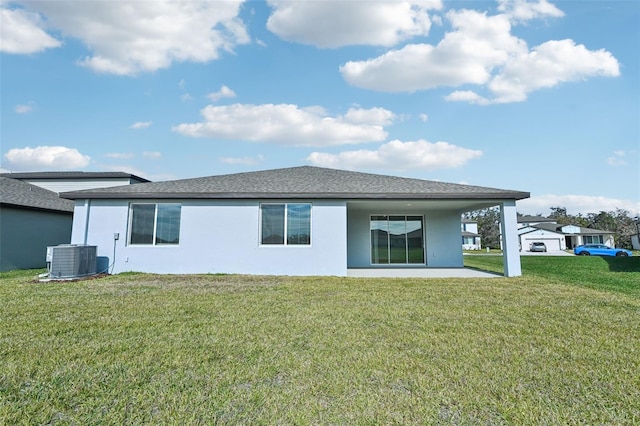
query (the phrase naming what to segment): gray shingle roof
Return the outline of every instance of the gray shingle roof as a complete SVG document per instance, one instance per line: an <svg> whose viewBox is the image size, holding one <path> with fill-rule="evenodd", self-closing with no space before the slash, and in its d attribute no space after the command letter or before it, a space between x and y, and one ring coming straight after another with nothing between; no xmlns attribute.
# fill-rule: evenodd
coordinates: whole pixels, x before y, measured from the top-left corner
<svg viewBox="0 0 640 426"><path fill-rule="evenodd" d="M116 178L128 178L140 181L141 182L149 182L149 180L129 173L121 172L94 172L72 171L50 171L46 172L27 172L5 173L1 173L0 177L4 177L16 179L93 179Z"/></svg>
<svg viewBox="0 0 640 426"><path fill-rule="evenodd" d="M606 234L613 234L613 232L609 231L595 229L583 227L581 227L574 225L564 225L552 223L540 223L535 225L531 225L531 228L545 230L559 233L564 234L561 229L566 226L576 226L579 230L579 234L593 235Z"/></svg>
<svg viewBox="0 0 640 426"><path fill-rule="evenodd" d="M16 179L12 179L4 177L0 177L0 203L15 206L56 211L65 212L73 212L74 208L74 202L66 199L60 198L57 193L45 189Z"/></svg>
<svg viewBox="0 0 640 426"><path fill-rule="evenodd" d="M529 223L533 222L538 223L551 222L555 223L556 219L544 217L542 216L520 216L516 219L518 223Z"/></svg>
<svg viewBox="0 0 640 426"><path fill-rule="evenodd" d="M61 196L72 199L95 198L122 198L243 199L269 198L298 199L308 198L323 199L521 199L529 197L529 192L524 192L399 177L397 177L307 166L297 167L161 182L154 182L110 188L104 188L63 193Z"/></svg>

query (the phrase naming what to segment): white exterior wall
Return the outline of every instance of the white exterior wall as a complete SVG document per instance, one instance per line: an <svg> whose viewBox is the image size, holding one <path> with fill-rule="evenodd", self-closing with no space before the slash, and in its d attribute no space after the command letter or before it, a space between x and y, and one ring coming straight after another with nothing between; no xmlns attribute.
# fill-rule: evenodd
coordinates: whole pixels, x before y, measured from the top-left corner
<svg viewBox="0 0 640 426"><path fill-rule="evenodd" d="M611 234L598 234L603 236L603 244L608 245L606 246L610 247L614 248L615 246L614 236ZM581 241L584 241L584 236L581 236ZM585 242L581 242L582 245Z"/></svg>
<svg viewBox="0 0 640 426"><path fill-rule="evenodd" d="M371 253L370 216L381 214L423 215L424 219L424 226L426 246L426 267L463 267L463 261L460 234L460 217L459 212L434 212L403 209L388 209L382 203L380 208L373 210L349 208L347 225L348 233L348 267L353 268L383 267L387 265L371 264ZM401 266L414 267L419 267L419 264L403 265ZM387 266L398 267L398 263Z"/></svg>
<svg viewBox="0 0 640 426"><path fill-rule="evenodd" d="M346 202L311 201L311 246L259 246L260 201L141 200L132 202L151 203L168 203L177 202L181 204L180 244L176 245L154 246L128 245L128 219L130 202L126 200L91 200L90 204L83 200L77 200L75 210L72 243L79 244L85 243L98 246L98 256L108 257L114 273L132 271L162 273L226 273L292 275L334 275L345 276L347 271L346 260L347 235L346 228ZM119 233L119 240L115 241L115 257L114 252L114 233ZM276 200L265 200L262 202L283 202Z"/></svg>
<svg viewBox="0 0 640 426"><path fill-rule="evenodd" d="M123 177L123 178L86 179L24 179L23 181L57 193L100 188L120 186L130 184L132 179Z"/></svg>
<svg viewBox="0 0 640 426"><path fill-rule="evenodd" d="M467 222L461 221L461 230L469 232L478 234L478 226L477 222Z"/></svg>
<svg viewBox="0 0 640 426"><path fill-rule="evenodd" d="M426 218L426 230L427 238L426 242L427 248L427 265L431 267L463 267L463 256L461 244L460 225L459 213L453 212L443 212L439 211L428 214Z"/></svg>
<svg viewBox="0 0 640 426"><path fill-rule="evenodd" d="M545 243L548 252L555 251L561 251L566 249L565 235L546 230L537 230L520 235L520 243L522 251L528 251L533 242L540 242Z"/></svg>
<svg viewBox="0 0 640 426"><path fill-rule="evenodd" d="M482 248L480 243L468 244L464 244L463 242L462 246L463 250L469 250L467 251L477 250L481 250ZM479 237L473 237L476 242L481 238Z"/></svg>

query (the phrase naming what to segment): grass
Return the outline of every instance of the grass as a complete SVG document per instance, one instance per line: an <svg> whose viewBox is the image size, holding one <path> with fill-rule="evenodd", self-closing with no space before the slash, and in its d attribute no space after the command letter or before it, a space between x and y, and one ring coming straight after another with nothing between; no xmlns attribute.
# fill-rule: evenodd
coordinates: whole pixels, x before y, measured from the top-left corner
<svg viewBox="0 0 640 426"><path fill-rule="evenodd" d="M35 272L0 274L0 424L390 424L640 424L640 296L637 290L640 274L633 266L614 266L594 258L566 258L550 266L523 257L524 277L507 279L373 279L222 276L168 276L125 274L80 282L36 283ZM501 268L501 259L483 256L481 267ZM573 275L579 272L585 277L597 275L586 282Z"/></svg>
<svg viewBox="0 0 640 426"><path fill-rule="evenodd" d="M623 258L623 257L574 256L570 257L556 256L522 256L521 261L523 272L526 276L534 276L549 282L561 283L596 289L623 293L640 297L640 256ZM481 269L493 272L503 273L502 256L465 256L465 266Z"/></svg>

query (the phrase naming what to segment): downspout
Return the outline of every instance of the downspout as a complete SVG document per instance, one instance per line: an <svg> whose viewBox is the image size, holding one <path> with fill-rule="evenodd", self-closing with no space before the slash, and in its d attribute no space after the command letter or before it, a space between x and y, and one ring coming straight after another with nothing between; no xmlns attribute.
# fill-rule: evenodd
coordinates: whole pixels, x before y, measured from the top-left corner
<svg viewBox="0 0 640 426"><path fill-rule="evenodd" d="M86 202L85 224L83 243L85 245L87 245L88 241L89 221L90 217L91 199L87 199Z"/></svg>

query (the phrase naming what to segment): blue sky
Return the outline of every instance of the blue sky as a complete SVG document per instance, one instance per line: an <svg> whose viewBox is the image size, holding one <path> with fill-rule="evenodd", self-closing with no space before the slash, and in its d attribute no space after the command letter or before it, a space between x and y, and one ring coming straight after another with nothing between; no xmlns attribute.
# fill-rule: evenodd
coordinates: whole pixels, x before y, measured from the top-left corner
<svg viewBox="0 0 640 426"><path fill-rule="evenodd" d="M303 165L312 165L526 191L533 197L519 203L519 212L548 214L551 206L564 206L573 214L621 208L640 215L640 1L537 1L451 2L434 0L379 2L343 0L291 2L287 1L7 1L1 0L1 171L81 170L86 171L127 171L156 181Z"/></svg>

